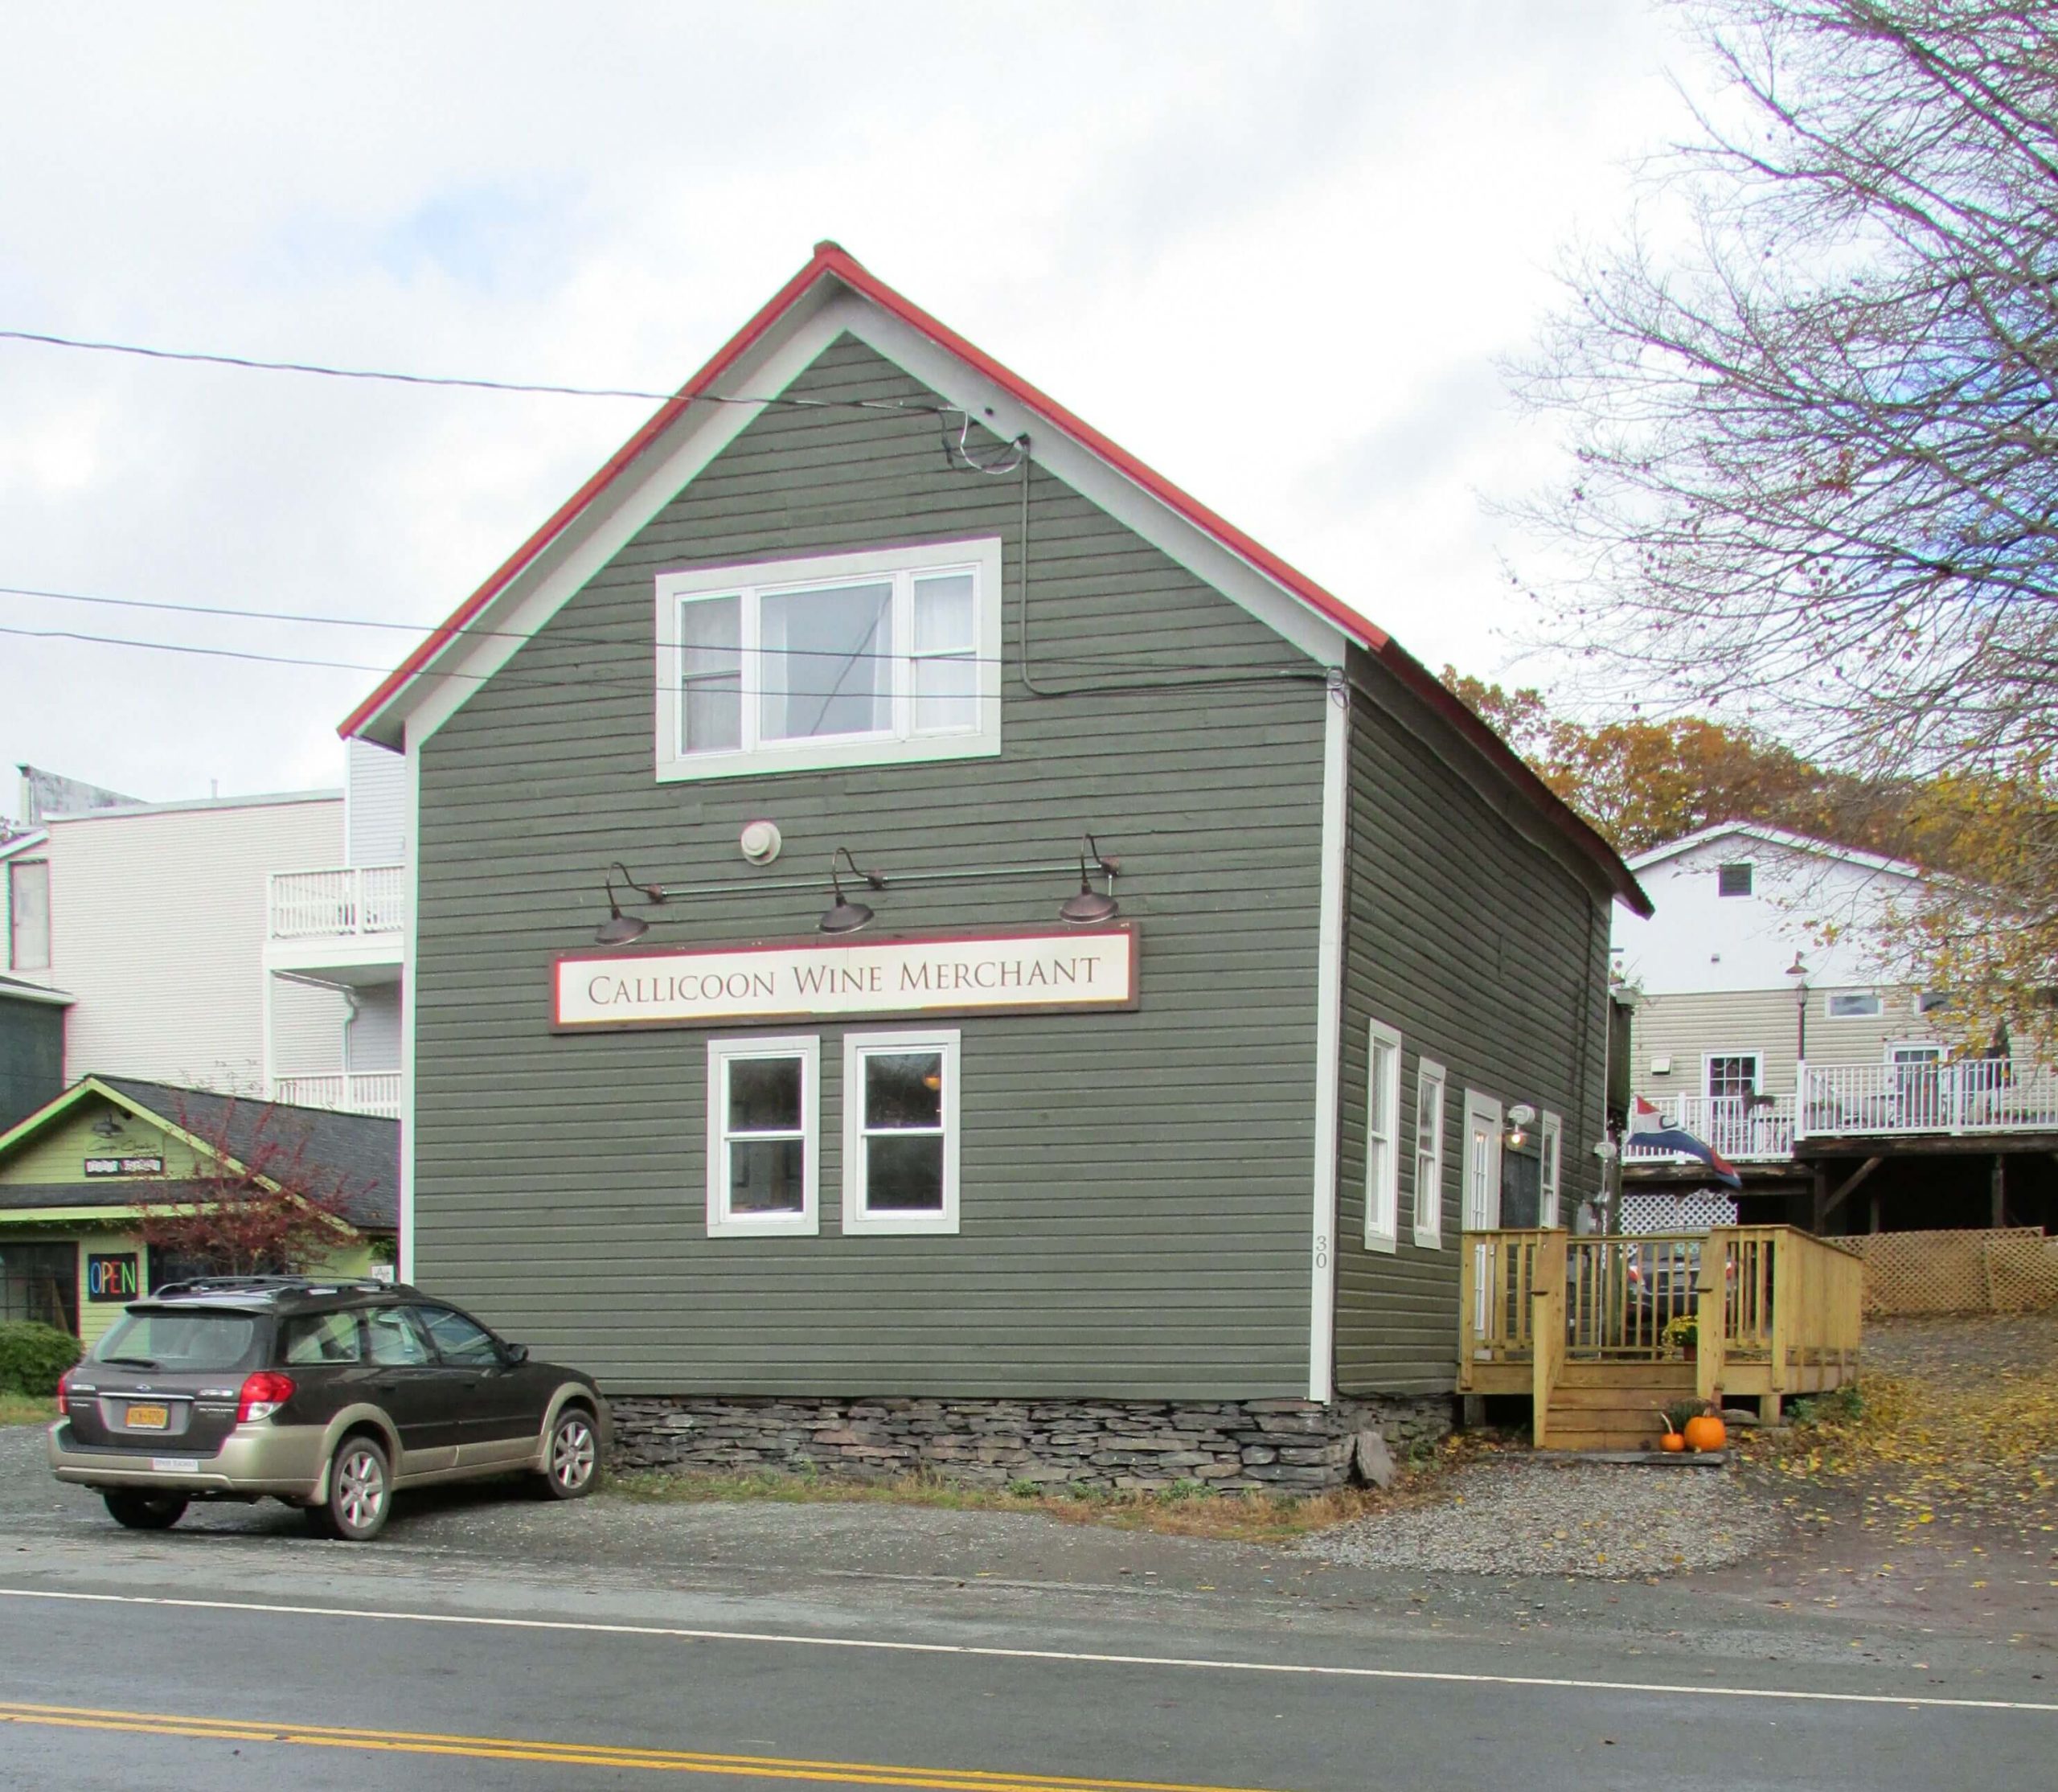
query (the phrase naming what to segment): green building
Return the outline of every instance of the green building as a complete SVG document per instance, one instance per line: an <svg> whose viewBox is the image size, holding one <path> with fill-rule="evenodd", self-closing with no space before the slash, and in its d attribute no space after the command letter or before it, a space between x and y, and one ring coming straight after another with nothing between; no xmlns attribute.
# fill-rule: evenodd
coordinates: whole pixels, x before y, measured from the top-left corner
<svg viewBox="0 0 2058 1792"><path fill-rule="evenodd" d="M257 1187L341 1192L334 1246L317 1268L324 1273L359 1276L392 1259L399 1123L383 1117L301 1108L117 1076L88 1076L0 1134L0 1320L35 1320L72 1331L89 1347L121 1313L124 1303L191 1270L154 1252L136 1232L139 1193L164 1201L204 1203L246 1175Z"/></svg>
<svg viewBox="0 0 2058 1792"><path fill-rule="evenodd" d="M405 754L412 794L401 1234L403 1273L604 1380L630 1461L935 1467L996 1479L1318 1485L1341 1479L1371 1431L1401 1440L1447 1425L1455 1380L1462 1232L1551 1219L1593 1191L1605 1109L1609 904L1646 905L1617 856L1388 635L828 245L349 719L343 732Z"/></svg>

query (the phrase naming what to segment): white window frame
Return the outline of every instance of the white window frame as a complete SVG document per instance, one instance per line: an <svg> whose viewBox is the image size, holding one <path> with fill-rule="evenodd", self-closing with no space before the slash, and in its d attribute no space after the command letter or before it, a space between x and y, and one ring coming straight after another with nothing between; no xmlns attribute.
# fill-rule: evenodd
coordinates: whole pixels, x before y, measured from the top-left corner
<svg viewBox="0 0 2058 1792"><path fill-rule="evenodd" d="M819 1036L812 1035L713 1038L707 1042L707 1077L706 1228L710 1237L818 1236L819 1230ZM728 1122L728 1068L738 1060L797 1057L802 1066L801 1117L803 1150L802 1208L798 1213L733 1214L728 1210L731 1185Z"/></svg>
<svg viewBox="0 0 2058 1792"><path fill-rule="evenodd" d="M1376 1019L1368 1023L1363 1242L1368 1249L1388 1253L1397 1250L1402 1035ZM1387 1118L1383 1135L1375 1123L1382 1105Z"/></svg>
<svg viewBox="0 0 2058 1792"><path fill-rule="evenodd" d="M1717 895L1719 900L1741 900L1755 896L1755 861L1748 860L1739 861L1733 860L1717 864ZM1744 880L1749 887L1740 891L1724 891L1721 887L1723 873L1740 868L1746 873Z"/></svg>
<svg viewBox="0 0 2058 1792"><path fill-rule="evenodd" d="M1823 1018L1827 1020L1876 1020L1883 1017L1887 1011L1884 999L1877 990L1848 990L1824 992ZM1870 999L1874 1005L1869 1011L1837 1013L1833 1005L1838 1001L1855 997Z"/></svg>
<svg viewBox="0 0 2058 1792"><path fill-rule="evenodd" d="M50 863L47 856L10 859L0 872L6 879L6 964L10 970L49 970L52 958ZM33 900L24 901L23 889L31 880L39 886ZM36 939L25 942L31 922L39 929ZM32 880L25 875L33 872L41 874Z"/></svg>
<svg viewBox="0 0 2058 1792"><path fill-rule="evenodd" d="M846 1033L843 1042L842 1104L842 1230L846 1233L863 1235L957 1234L960 1229L960 1031L953 1029ZM864 1060L869 1055L936 1051L942 1059L941 1124L943 1141L942 1206L940 1212L870 1212L867 1203L867 1158L864 1122Z"/></svg>
<svg viewBox="0 0 2058 1792"><path fill-rule="evenodd" d="M998 536L715 568L659 572L655 580L655 775L658 781L683 781L855 765L876 765L994 756L1001 751L1002 552ZM767 742L756 739L763 680L758 638L759 606L765 595L868 581L892 584L892 724L883 732ZM973 576L975 725L965 730L916 732L912 721L912 606L915 576L955 570ZM683 646L678 618L683 601L729 595L740 599L742 745L732 750L691 752L679 750Z"/></svg>
<svg viewBox="0 0 2058 1792"><path fill-rule="evenodd" d="M1753 1064L1751 1087L1748 1093L1757 1094L1762 1091L1765 1077L1765 1053L1758 1048L1732 1048L1703 1053L1700 1093L1703 1099L1711 1101L1718 1099L1737 1099L1734 1097L1715 1097L1711 1081L1712 1064L1718 1060L1750 1060Z"/></svg>
<svg viewBox="0 0 2058 1792"><path fill-rule="evenodd" d="M1539 1118L1539 1224L1548 1228L1560 1225L1560 1196L1562 1179L1563 1122L1560 1115L1544 1109Z"/></svg>
<svg viewBox="0 0 2058 1792"><path fill-rule="evenodd" d="M1414 1170L1413 1190L1413 1241L1419 1249L1440 1249L1442 1243L1441 1220L1448 1072L1441 1063L1425 1058L1418 1060L1416 1116L1412 1135ZM1425 1107L1431 1112L1429 1153L1422 1150L1423 1118ZM1426 1179L1423 1169L1425 1160L1429 1167Z"/></svg>

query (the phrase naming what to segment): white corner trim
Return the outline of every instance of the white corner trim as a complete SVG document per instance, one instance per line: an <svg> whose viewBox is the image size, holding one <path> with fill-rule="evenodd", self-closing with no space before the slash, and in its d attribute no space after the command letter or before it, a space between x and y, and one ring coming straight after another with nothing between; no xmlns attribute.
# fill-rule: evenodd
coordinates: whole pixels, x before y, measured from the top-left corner
<svg viewBox="0 0 2058 1792"><path fill-rule="evenodd" d="M1326 1403L1333 1394L1339 1119L1345 900L1347 861L1349 714L1347 686L1339 683L1325 689L1317 979L1317 1026L1313 1158L1308 1399Z"/></svg>
<svg viewBox="0 0 2058 1792"><path fill-rule="evenodd" d="M718 1036L707 1040L706 1232L709 1237L814 1236L819 1233L820 1081L820 1039L817 1035ZM801 1212L737 1216L727 1212L725 1086L728 1065L739 1059L797 1057L801 1063L801 1126L803 1154L803 1197Z"/></svg>
<svg viewBox="0 0 2058 1792"><path fill-rule="evenodd" d="M416 990L420 871L420 743L411 724L405 731L406 793L404 812L404 866L402 880L404 891L404 941L400 993L401 1011L401 1060L396 1277L403 1282L412 1281L415 1266Z"/></svg>
<svg viewBox="0 0 2058 1792"><path fill-rule="evenodd" d="M960 1071L961 1032L957 1029L847 1032L842 1043L842 1147L840 1227L846 1235L956 1234L960 1231ZM933 1051L941 1056L943 1081L941 1109L943 1132L943 1208L937 1213L867 1212L865 1204L866 1150L863 1128L864 1089L863 1058L870 1052Z"/></svg>

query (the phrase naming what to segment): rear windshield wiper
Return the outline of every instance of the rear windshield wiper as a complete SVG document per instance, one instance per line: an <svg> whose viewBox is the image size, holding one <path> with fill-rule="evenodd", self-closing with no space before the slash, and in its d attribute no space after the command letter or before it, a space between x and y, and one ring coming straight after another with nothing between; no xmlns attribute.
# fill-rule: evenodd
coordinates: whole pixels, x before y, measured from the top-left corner
<svg viewBox="0 0 2058 1792"><path fill-rule="evenodd" d="M99 1359L105 1364L139 1368L143 1369L155 1370L161 1367L158 1362L150 1359L116 1355Z"/></svg>

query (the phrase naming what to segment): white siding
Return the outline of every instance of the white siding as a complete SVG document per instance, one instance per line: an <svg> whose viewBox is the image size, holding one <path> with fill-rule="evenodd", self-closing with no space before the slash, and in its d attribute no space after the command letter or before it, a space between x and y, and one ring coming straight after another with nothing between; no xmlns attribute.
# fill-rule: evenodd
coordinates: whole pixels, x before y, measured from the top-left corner
<svg viewBox="0 0 2058 1792"><path fill-rule="evenodd" d="M90 814L51 822L52 981L78 998L69 1015L66 1052L67 1081L92 1072L123 1074L249 1093L263 1092L268 875L341 863L343 802L334 792L286 798L198 803Z"/></svg>
<svg viewBox="0 0 2058 1792"><path fill-rule="evenodd" d="M346 863L354 866L394 865L405 860L406 763L404 757L355 738L348 743Z"/></svg>
<svg viewBox="0 0 2058 1792"><path fill-rule="evenodd" d="M337 1072L345 1068L345 1031L349 1018L348 1000L342 991L277 976L271 979L272 1020L271 1069L274 1077Z"/></svg>
<svg viewBox="0 0 2058 1792"><path fill-rule="evenodd" d="M1863 986L1880 972L1877 925L1888 903L1912 900L1919 888L1911 878L1819 853L1804 852L1743 834L1709 840L1642 870L1638 875L1656 911L1648 921L1617 909L1612 934L1621 974L1650 995L1791 990L1785 973L1798 952L1816 988ZM1754 888L1752 896L1724 897L1718 893L1718 867L1742 862L1753 865ZM1824 928L1835 930L1835 944L1820 943Z"/></svg>
<svg viewBox="0 0 2058 1792"><path fill-rule="evenodd" d="M356 990L357 1012L349 1026L346 1040L346 1068L357 1072L396 1071L401 1068L400 987L397 984L364 986Z"/></svg>
<svg viewBox="0 0 2058 1792"><path fill-rule="evenodd" d="M1760 1091L1777 1096L1794 1093L1799 1029L1796 995L1789 990L1671 994L1644 998L1635 1008L1632 1022L1631 1088L1645 1096L1703 1094L1703 1055L1754 1051L1761 1053ZM1915 1013L1915 992L1904 987L1881 989L1882 1014L1874 1018L1833 1020L1826 1015L1828 990L1812 989L1807 994L1806 1052L1812 1066L1883 1064L1889 1043L1938 1038L1929 1018ZM1654 1072L1653 1060L1670 1056L1669 1073Z"/></svg>

